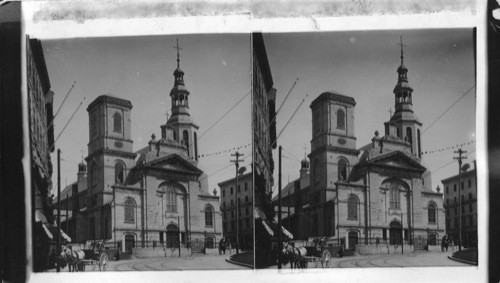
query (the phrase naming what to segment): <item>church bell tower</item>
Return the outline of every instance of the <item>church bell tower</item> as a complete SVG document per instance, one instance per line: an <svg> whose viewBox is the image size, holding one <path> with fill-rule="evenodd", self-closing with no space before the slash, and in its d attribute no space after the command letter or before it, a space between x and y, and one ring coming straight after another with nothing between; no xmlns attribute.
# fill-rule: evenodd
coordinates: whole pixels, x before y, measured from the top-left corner
<svg viewBox="0 0 500 283"><path fill-rule="evenodd" d="M411 145L411 151L413 155L421 158L421 129L422 123L414 113L413 109L412 98L413 90L409 83L408 76L408 69L403 65L404 59L403 49L405 46L402 40L402 36L401 36L399 45L401 48L401 63L397 70L398 76L398 81L393 91L395 98L395 112L389 121L396 125L397 131L397 136Z"/></svg>
<svg viewBox="0 0 500 283"><path fill-rule="evenodd" d="M184 79L184 72L180 67L180 49L178 39L177 40L177 45L174 47L177 51L177 67L174 72L174 85L170 92L171 102L171 109L172 115L167 122L166 127L173 129L173 138L187 148L188 157L196 163L198 159L197 135L198 127L193 121L189 112L189 95L190 93L185 86Z"/></svg>

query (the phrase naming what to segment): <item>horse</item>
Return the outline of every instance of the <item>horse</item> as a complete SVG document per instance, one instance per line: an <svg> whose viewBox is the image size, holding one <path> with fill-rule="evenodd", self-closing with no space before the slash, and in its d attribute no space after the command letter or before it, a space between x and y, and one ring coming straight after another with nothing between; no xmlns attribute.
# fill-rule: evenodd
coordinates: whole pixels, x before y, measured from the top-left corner
<svg viewBox="0 0 500 283"><path fill-rule="evenodd" d="M80 250L73 251L72 247L73 246L69 245L68 246L64 246L61 255L66 261L68 268L69 272L72 272L72 270L75 272L79 271L83 271L83 264L82 259L84 259L85 255L84 251Z"/></svg>
<svg viewBox="0 0 500 283"><path fill-rule="evenodd" d="M307 256L307 251L305 247L295 247L289 243L285 243L282 253L288 260L292 269L295 267L296 268L305 268L307 263L304 257Z"/></svg>

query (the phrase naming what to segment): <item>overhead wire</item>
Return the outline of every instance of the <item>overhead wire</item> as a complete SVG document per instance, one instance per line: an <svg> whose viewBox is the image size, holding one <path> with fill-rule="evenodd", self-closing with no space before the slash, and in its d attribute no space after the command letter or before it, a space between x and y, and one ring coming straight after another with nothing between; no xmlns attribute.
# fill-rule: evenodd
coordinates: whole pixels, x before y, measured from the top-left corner
<svg viewBox="0 0 500 283"><path fill-rule="evenodd" d="M276 143L278 139L287 127L301 106L305 101L305 100L308 96L308 94L306 94L306 96L301 102L295 110L292 115L288 120L284 127L282 129L277 136L275 140L272 145L273 147L275 143Z"/></svg>
<svg viewBox="0 0 500 283"><path fill-rule="evenodd" d="M216 121L204 132L198 137L198 140L202 140L200 139L207 133L220 121L228 114L240 103L252 92L250 91L248 91L242 98L227 111Z"/></svg>
<svg viewBox="0 0 500 283"><path fill-rule="evenodd" d="M475 85L474 85L470 88L456 101L436 119L425 129L422 131L422 135L423 134L429 129L439 120L450 110L474 88L477 86Z"/></svg>

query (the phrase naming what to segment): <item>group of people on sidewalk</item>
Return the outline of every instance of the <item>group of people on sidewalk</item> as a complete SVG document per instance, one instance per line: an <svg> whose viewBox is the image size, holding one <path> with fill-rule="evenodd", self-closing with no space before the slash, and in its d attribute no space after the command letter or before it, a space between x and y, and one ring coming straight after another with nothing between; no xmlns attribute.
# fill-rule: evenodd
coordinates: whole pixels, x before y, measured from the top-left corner
<svg viewBox="0 0 500 283"><path fill-rule="evenodd" d="M229 249L229 253L231 253L231 245L227 240L227 239L223 237L219 242L219 255L220 255L224 254L225 256L226 249Z"/></svg>
<svg viewBox="0 0 500 283"><path fill-rule="evenodd" d="M455 248L456 243L454 239L450 236L449 238L447 235L444 235L441 241L441 248L442 252L448 251L448 247L450 246L451 247L451 251L453 252Z"/></svg>

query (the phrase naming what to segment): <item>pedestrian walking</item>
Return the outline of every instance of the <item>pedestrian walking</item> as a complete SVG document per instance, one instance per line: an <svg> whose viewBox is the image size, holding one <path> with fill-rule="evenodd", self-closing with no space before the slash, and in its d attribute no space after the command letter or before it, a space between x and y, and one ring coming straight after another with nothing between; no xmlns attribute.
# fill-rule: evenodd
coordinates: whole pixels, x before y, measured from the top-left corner
<svg viewBox="0 0 500 283"><path fill-rule="evenodd" d="M224 254L225 256L226 244L224 237L222 238L221 239L219 243L219 253L220 255Z"/></svg>
<svg viewBox="0 0 500 283"><path fill-rule="evenodd" d="M453 237L450 236L449 241L449 243L451 247L451 251L454 252L455 244Z"/></svg>
<svg viewBox="0 0 500 283"><path fill-rule="evenodd" d="M448 239L446 235L444 235L441 242L441 247L443 253L445 250L448 251Z"/></svg>

